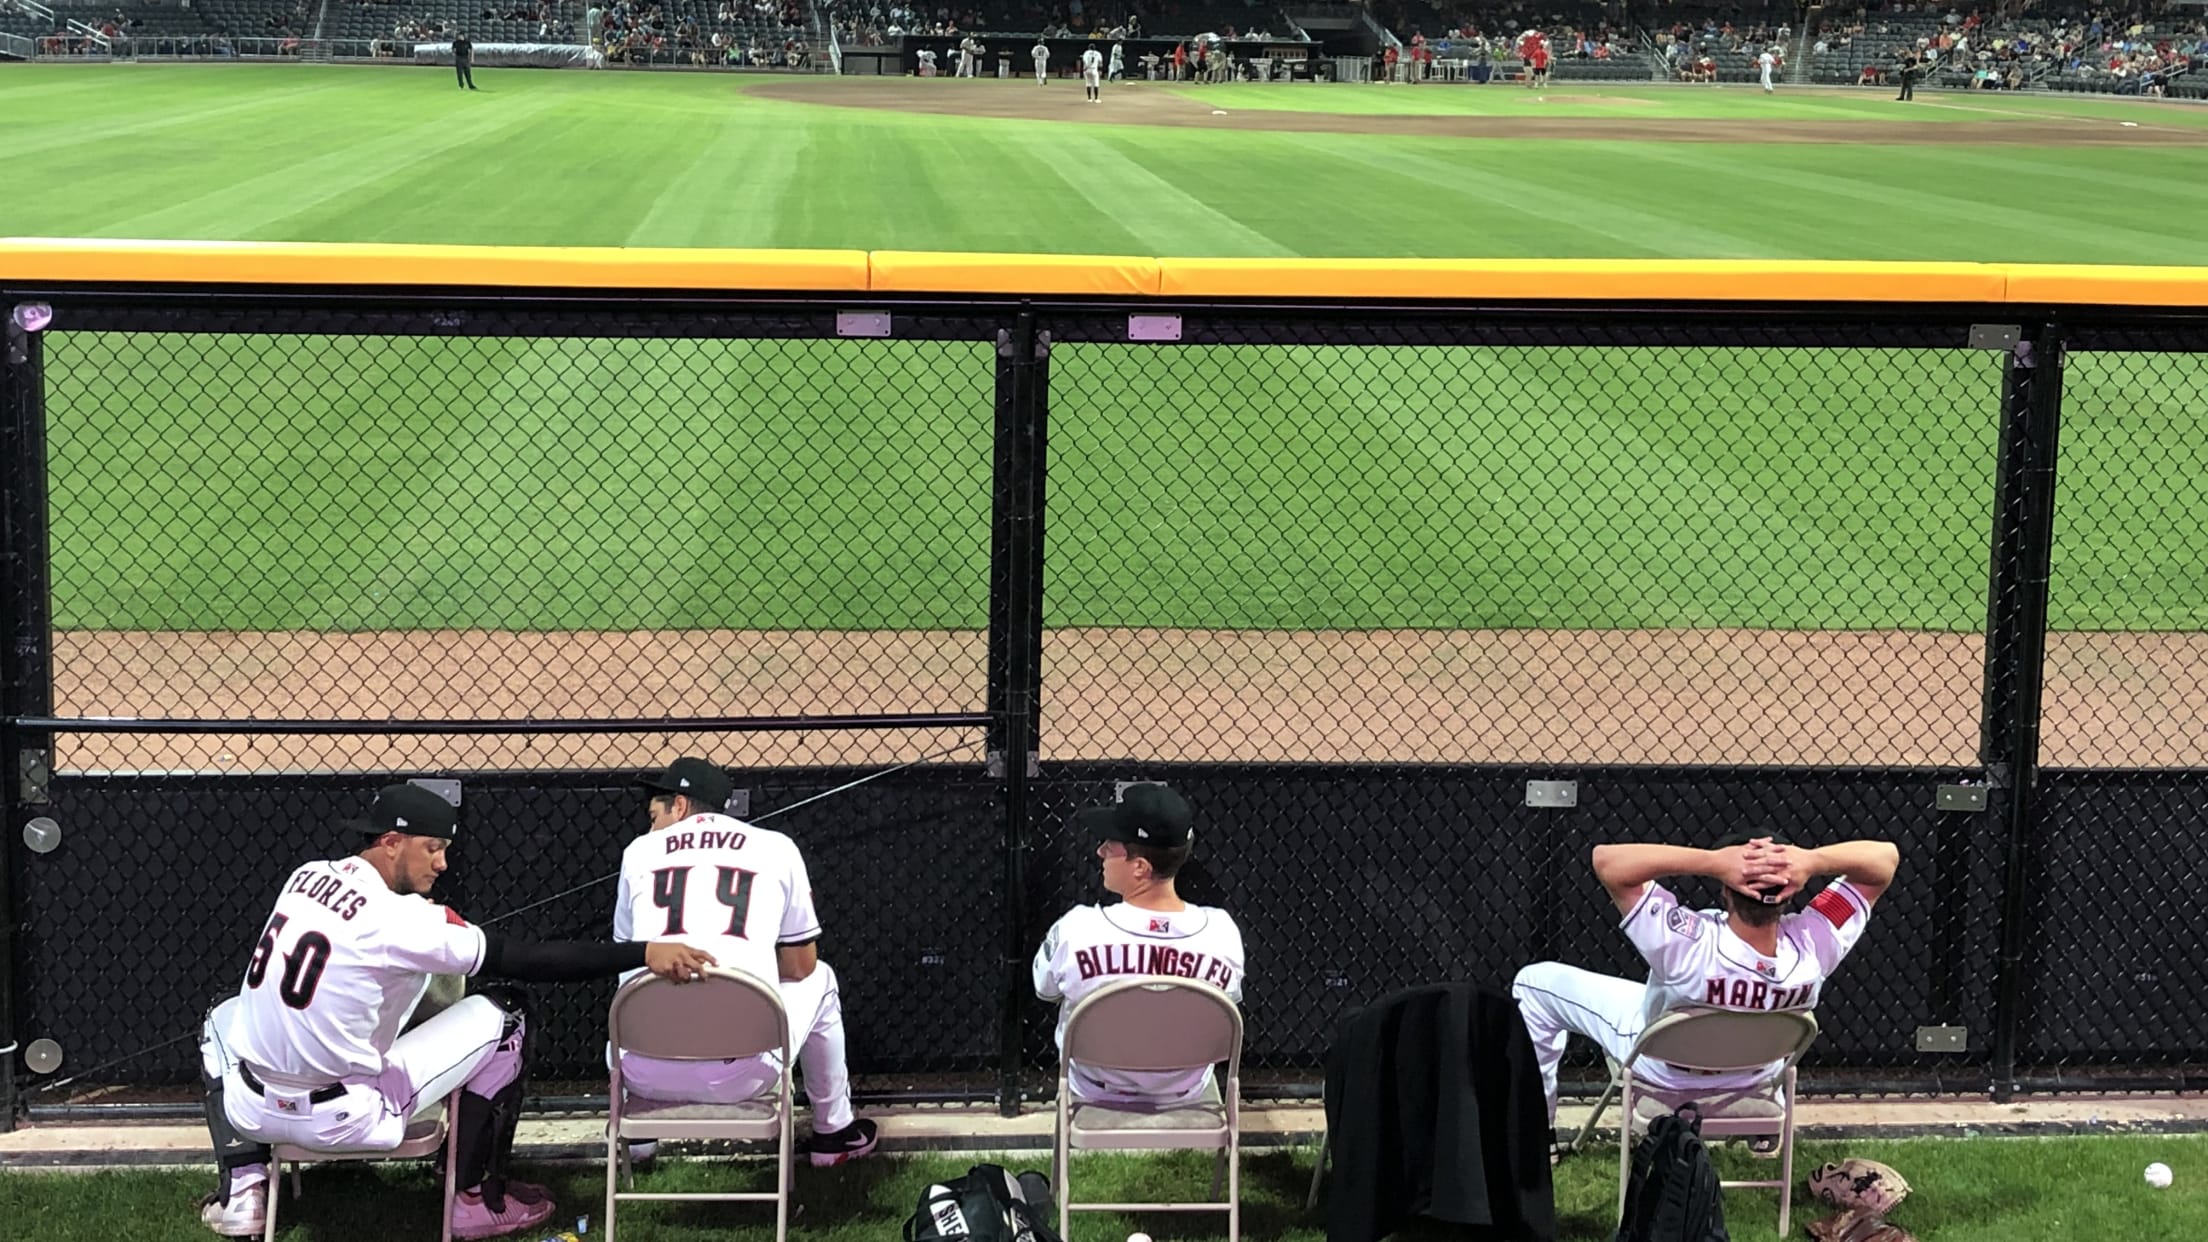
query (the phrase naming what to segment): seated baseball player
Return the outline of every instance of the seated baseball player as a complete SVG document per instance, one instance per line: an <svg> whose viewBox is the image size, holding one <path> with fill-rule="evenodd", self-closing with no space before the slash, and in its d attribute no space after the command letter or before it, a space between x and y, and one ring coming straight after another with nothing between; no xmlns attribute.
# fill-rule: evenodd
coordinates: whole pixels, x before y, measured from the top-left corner
<svg viewBox="0 0 2208 1242"><path fill-rule="evenodd" d="M1572 1032L1596 1041L1612 1059L1623 1062L1646 1025L1672 1009L1690 1007L1762 1011L1815 1009L1824 983L1858 942L1873 908L1899 868L1899 850L1887 841L1861 840L1807 850L1773 836L1750 837L1741 833L1708 850L1650 844L1610 844L1594 847L1593 868L1622 916L1620 926L1650 967L1644 984L1553 962L1532 964L1517 973L1512 990L1536 1050L1552 1125L1557 1107L1557 1067ZM1720 1092L1755 1086L1776 1067L1736 1074L1709 1074L1645 1060L1634 1071L1661 1092ZM1680 875L1707 876L1723 884L1724 910L1688 910L1659 879ZM1840 875L1803 909L1789 913L1786 906L1814 877Z"/></svg>
<svg viewBox="0 0 2208 1242"><path fill-rule="evenodd" d="M1225 910L1186 903L1177 895L1175 878L1192 854L1192 811L1177 792L1158 784L1133 784L1126 788L1117 804L1081 811L1076 827L1097 837L1103 888L1122 899L1114 904L1076 906L1052 925L1033 961L1033 982L1038 998L1060 1004L1057 1038L1062 1051L1068 1015L1081 999L1104 985L1132 977L1180 977L1211 983L1240 1004L1244 982L1244 944L1239 928ZM1141 1072L1095 1068L1072 1062L1067 1071L1073 1098L1079 1102L1165 1108L1196 1102L1212 1088L1213 1070Z"/></svg>
<svg viewBox="0 0 2208 1242"><path fill-rule="evenodd" d="M812 1132L802 1145L812 1165L826 1167L872 1154L879 1140L875 1121L854 1117L846 1061L845 1033L836 973L818 954L819 925L805 863L795 842L785 835L724 814L733 786L723 769L703 758L682 758L640 785L649 793L650 831L633 840L624 852L613 924L617 941L653 934L708 950L721 965L777 986L784 1005L812 1115ZM740 1103L774 1091L783 1067L779 1052L756 1057L714 1062L669 1061L628 1054L621 1062L625 1088L636 1097L683 1103ZM631 1159L651 1159L655 1144L632 1143Z"/></svg>
<svg viewBox="0 0 2208 1242"><path fill-rule="evenodd" d="M409 1123L460 1090L454 1237L477 1239L537 1226L554 1213L544 1189L506 1177L524 1083L527 1007L517 988L489 986L400 1034L435 975L485 975L545 982L597 978L640 967L683 983L713 963L712 955L678 943L624 944L525 941L482 929L423 897L444 870L456 827L456 809L442 797L412 784L381 789L362 828L367 840L357 855L303 864L284 881L236 995L211 1010L201 1035L206 1117L222 1176L202 1206L202 1221L221 1236L260 1237L267 1212L269 1146L281 1143L324 1152L386 1152L401 1144Z"/></svg>

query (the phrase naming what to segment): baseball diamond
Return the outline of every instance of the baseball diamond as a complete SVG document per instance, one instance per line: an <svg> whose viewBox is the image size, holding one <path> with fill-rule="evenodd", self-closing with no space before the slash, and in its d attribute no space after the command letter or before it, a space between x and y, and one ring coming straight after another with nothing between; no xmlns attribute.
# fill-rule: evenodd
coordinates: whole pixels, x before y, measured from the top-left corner
<svg viewBox="0 0 2208 1242"><path fill-rule="evenodd" d="M1805 1091L2005 1106L2061 1093L2193 1092L2208 1064L2208 945L2186 896L2208 859L2208 23L2097 34L2107 67L2025 52L2043 14L1495 15L1399 2L1173 6L990 0L974 16L844 0L140 1L47 34L44 3L0 4L0 1135L125 1104L206 1127L215 1190L185 1231L352 1238L341 1196L281 1186L285 1146L353 1154L442 1139L455 1237L563 1229L602 1192L532 1167L519 1124L551 1097L641 1126L600 1126L587 1153L612 1216L624 1165L646 1196L691 1181L679 1123L704 1104L761 1104L782 1089L805 1122L770 1141L809 1165L793 1204L712 1206L829 1242L888 1234L917 1107L1024 1113L1312 1105L1386 1028L1401 1085L1438 1044L1386 1024L1426 1012L1465 1093L1509 1093L1433 1124L1581 1239L1617 1211L1548 1146L1561 1108L1685 1009L1808 1041L1780 1054L1647 1061L1637 1081L1692 1095ZM2191 1237L2191 1149L2125 1147L2127 1191L2167 1199L2075 1214L2089 1229ZM1945 1192L1939 1163L1771 1137L1790 1173L1882 1169L1897 1222ZM1306 1242L1282 1173L1237 1155L1227 1221L1262 1242ZM1388 1178L1336 1147L1333 1204L1399 1208ZM1362 1156L1416 1108L1342 1106L1332 1124ZM688 1238L691 1214L620 1205L620 1233ZM1077 1217L1067 1242L1106 1242L1164 1217ZM1727 1195L1735 1237L1786 1199Z"/></svg>

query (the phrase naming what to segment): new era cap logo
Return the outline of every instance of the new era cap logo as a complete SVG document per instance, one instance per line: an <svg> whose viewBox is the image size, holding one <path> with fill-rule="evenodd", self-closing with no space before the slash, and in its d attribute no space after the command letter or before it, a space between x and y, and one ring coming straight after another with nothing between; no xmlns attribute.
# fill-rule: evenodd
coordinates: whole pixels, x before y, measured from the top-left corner
<svg viewBox="0 0 2208 1242"><path fill-rule="evenodd" d="M678 778L678 787L686 788L690 786L690 781L686 778Z"/></svg>
<svg viewBox="0 0 2208 1242"><path fill-rule="evenodd" d="M403 828L409 826L409 821L403 817L394 817L394 822L396 827Z"/></svg>
<svg viewBox="0 0 2208 1242"><path fill-rule="evenodd" d="M1136 831L1137 836L1141 838L1147 839L1150 835L1146 829L1142 828L1137 828Z"/></svg>

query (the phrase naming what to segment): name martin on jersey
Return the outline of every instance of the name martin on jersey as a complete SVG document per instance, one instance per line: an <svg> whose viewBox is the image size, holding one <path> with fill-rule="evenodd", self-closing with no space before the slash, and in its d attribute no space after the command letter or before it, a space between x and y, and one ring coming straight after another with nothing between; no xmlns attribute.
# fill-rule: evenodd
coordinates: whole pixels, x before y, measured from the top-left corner
<svg viewBox="0 0 2208 1242"><path fill-rule="evenodd" d="M1231 992L1234 974L1234 967L1208 955L1164 945L1121 944L1099 946L1076 950L1074 956L1082 980L1113 974L1168 976L1197 979Z"/></svg>
<svg viewBox="0 0 2208 1242"><path fill-rule="evenodd" d="M1712 978L1707 981L1703 1003L1710 1006L1739 1010L1782 1010L1806 1008L1810 1006L1815 985L1804 985L1788 988L1775 987L1763 983L1737 979Z"/></svg>
<svg viewBox="0 0 2208 1242"><path fill-rule="evenodd" d="M293 875L288 888L289 892L301 895L330 909L345 921L352 921L368 901L366 896L347 885L339 876L328 874L316 874L308 869L303 869Z"/></svg>

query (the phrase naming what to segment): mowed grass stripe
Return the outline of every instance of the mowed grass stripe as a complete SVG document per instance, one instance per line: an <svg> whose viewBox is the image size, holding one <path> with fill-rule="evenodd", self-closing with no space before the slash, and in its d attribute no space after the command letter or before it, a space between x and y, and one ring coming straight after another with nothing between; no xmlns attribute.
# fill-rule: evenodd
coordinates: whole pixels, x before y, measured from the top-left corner
<svg viewBox="0 0 2208 1242"><path fill-rule="evenodd" d="M1077 192L1102 216L1122 222L1150 253L1229 254L1257 257L1283 256L1293 253L1274 239L1210 205L1206 198L1191 192L1085 128L1040 136L1030 149L1036 167L1048 169Z"/></svg>

